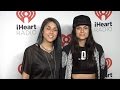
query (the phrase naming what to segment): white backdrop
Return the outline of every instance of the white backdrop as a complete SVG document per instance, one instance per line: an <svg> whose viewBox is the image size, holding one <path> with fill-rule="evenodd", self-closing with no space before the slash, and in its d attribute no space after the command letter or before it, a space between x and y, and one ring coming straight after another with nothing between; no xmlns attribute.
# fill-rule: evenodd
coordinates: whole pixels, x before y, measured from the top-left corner
<svg viewBox="0 0 120 90"><path fill-rule="evenodd" d="M63 37L63 46L64 44L65 46L70 39L69 34L71 33L72 27L73 18L78 15L85 14L83 15L87 15L91 18L92 24L93 35L96 41L103 46L103 47L105 54L106 61L108 65L108 79L120 79L120 64L119 66L120 60L119 62L120 48L119 50L120 42L119 40L120 36L120 23L119 25L120 19L120 11L101 11L103 12L96 11L30 11L26 12L18 11L0 11L0 79L21 79L21 74L19 73L20 67L21 62L22 64L23 55L25 48L35 43L37 39L39 32L39 31L41 24L45 18L52 17L56 18L60 23L61 25Z"/></svg>

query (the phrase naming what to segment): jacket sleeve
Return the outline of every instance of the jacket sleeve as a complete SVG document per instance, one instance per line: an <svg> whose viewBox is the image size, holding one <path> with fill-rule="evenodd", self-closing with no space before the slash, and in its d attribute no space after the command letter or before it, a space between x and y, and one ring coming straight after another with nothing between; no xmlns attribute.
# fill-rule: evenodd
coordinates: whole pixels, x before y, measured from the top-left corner
<svg viewBox="0 0 120 90"><path fill-rule="evenodd" d="M62 52L62 79L65 79L65 74L66 68L68 57L68 55L70 48L67 44L67 46L63 47Z"/></svg>
<svg viewBox="0 0 120 90"><path fill-rule="evenodd" d="M63 69L66 65L67 61L67 55L63 50L62 53L62 67Z"/></svg>
<svg viewBox="0 0 120 90"><path fill-rule="evenodd" d="M102 60L100 60L100 64L101 70L100 69L101 74L100 72L101 79L105 79L107 76L107 67L105 59L105 56L103 52L102 55L100 59Z"/></svg>
<svg viewBox="0 0 120 90"><path fill-rule="evenodd" d="M100 79L105 79L107 76L107 65L105 59L105 54L103 48L100 44L97 43L95 44L97 49L99 53L99 59L100 73Z"/></svg>
<svg viewBox="0 0 120 90"><path fill-rule="evenodd" d="M60 78L65 79L65 75L66 67L67 59L67 55L64 50L63 52L62 50L62 70L61 68L62 72L61 73L63 74L61 75L62 77Z"/></svg>
<svg viewBox="0 0 120 90"><path fill-rule="evenodd" d="M104 51L101 45L100 59L100 77L101 79L105 79L107 76L107 64L106 64Z"/></svg>
<svg viewBox="0 0 120 90"><path fill-rule="evenodd" d="M62 53L62 68L64 68L65 67L67 62L68 56L70 50L70 46L68 45L64 47L63 46Z"/></svg>

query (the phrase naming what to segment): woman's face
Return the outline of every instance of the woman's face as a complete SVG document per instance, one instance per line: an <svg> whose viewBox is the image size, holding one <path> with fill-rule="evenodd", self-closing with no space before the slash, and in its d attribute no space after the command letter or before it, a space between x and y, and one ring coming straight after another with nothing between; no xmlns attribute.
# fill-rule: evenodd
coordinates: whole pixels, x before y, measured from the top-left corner
<svg viewBox="0 0 120 90"><path fill-rule="evenodd" d="M43 41L46 41L50 43L54 41L57 37L58 33L58 29L55 23L53 22L49 22L49 23L45 25L43 32Z"/></svg>
<svg viewBox="0 0 120 90"><path fill-rule="evenodd" d="M89 35L89 26L85 25L80 25L76 27L76 37L80 40L86 40Z"/></svg>

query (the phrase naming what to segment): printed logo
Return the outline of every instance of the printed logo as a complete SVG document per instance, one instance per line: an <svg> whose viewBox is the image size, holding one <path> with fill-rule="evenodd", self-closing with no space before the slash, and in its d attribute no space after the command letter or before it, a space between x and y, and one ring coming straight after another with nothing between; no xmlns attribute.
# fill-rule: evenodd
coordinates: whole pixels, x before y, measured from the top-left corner
<svg viewBox="0 0 120 90"><path fill-rule="evenodd" d="M110 17L110 16L112 13L112 11L95 11L95 15L102 21L103 20L107 20L103 22L95 22L94 27L94 31L99 32L111 32L112 30L112 22L111 21L107 21L108 17Z"/></svg>
<svg viewBox="0 0 120 90"><path fill-rule="evenodd" d="M105 60L107 65L108 70L110 68L112 64L112 60L110 58L106 58Z"/></svg>
<svg viewBox="0 0 120 90"><path fill-rule="evenodd" d="M24 19L27 18L28 18L28 23L35 17L36 13L35 11L17 11L16 14L19 19L24 23Z"/></svg>
<svg viewBox="0 0 120 90"><path fill-rule="evenodd" d="M62 47L63 47L68 44L71 40L71 34L66 35L62 34Z"/></svg>
<svg viewBox="0 0 120 90"><path fill-rule="evenodd" d="M35 35L37 32L36 28L37 30L37 28L36 24L29 25L29 23L32 21L30 20L34 20L33 19L36 15L36 11L16 11L16 15L18 19L19 18L23 23L24 24L17 24L16 27L16 31L17 29L16 34L19 35Z"/></svg>
<svg viewBox="0 0 120 90"><path fill-rule="evenodd" d="M21 73L22 64L21 63L18 67L18 72Z"/></svg>
<svg viewBox="0 0 120 90"><path fill-rule="evenodd" d="M106 20L112 13L112 11L95 11L96 16L101 20L103 20L103 16L105 19Z"/></svg>

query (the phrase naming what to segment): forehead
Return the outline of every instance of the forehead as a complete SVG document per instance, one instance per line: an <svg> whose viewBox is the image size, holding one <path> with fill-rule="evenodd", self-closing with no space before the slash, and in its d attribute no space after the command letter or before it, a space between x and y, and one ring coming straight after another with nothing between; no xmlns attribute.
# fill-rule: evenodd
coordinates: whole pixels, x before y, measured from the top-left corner
<svg viewBox="0 0 120 90"><path fill-rule="evenodd" d="M52 22L49 22L45 25L48 26L53 27L57 27L57 26L54 22L50 21Z"/></svg>
<svg viewBox="0 0 120 90"><path fill-rule="evenodd" d="M77 25L79 26L75 26L78 27L90 27L87 25Z"/></svg>

